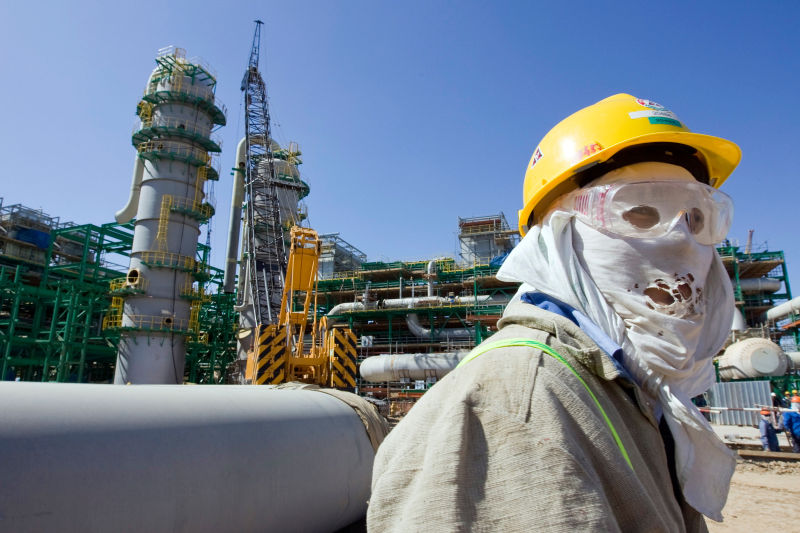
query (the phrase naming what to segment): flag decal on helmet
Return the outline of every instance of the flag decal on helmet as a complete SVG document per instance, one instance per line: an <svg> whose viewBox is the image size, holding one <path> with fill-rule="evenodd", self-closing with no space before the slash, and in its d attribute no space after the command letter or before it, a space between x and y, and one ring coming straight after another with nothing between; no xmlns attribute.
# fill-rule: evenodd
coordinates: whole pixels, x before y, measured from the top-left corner
<svg viewBox="0 0 800 533"><path fill-rule="evenodd" d="M661 110L666 108L660 104L656 103L656 102L645 99L638 98L634 101L640 105L647 108Z"/></svg>
<svg viewBox="0 0 800 533"><path fill-rule="evenodd" d="M543 156L541 149L538 146L535 151L531 160L530 167L528 168L533 168L536 164Z"/></svg>

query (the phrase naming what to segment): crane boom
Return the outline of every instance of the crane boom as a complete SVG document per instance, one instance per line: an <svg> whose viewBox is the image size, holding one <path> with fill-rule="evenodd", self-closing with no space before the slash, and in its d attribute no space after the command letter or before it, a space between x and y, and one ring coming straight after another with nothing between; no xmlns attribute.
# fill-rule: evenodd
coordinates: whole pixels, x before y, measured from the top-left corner
<svg viewBox="0 0 800 533"><path fill-rule="evenodd" d="M356 384L356 340L353 332L345 328L327 328L327 320L317 321L317 309L315 295L320 244L317 232L307 228L293 227L290 232L291 248L287 259L279 201L266 86L258 68L262 21L257 20L248 66L241 85L245 100L246 159L245 166L245 235L243 246L243 271L239 293L240 326L239 347L240 380L245 383L264 384L278 384L287 381L300 381L353 390ZM302 309L293 308L302 301ZM309 332L309 316L313 320Z"/></svg>
<svg viewBox="0 0 800 533"><path fill-rule="evenodd" d="M251 307L253 326L276 323L280 314L280 307L283 290L284 274L287 262L275 178L275 172L271 141L270 119L266 86L258 68L260 51L260 42L262 21L257 20L247 70L242 81L241 89L244 93L246 142L246 164L245 175L246 209L245 221L246 229L243 254L246 264L246 284L243 305Z"/></svg>

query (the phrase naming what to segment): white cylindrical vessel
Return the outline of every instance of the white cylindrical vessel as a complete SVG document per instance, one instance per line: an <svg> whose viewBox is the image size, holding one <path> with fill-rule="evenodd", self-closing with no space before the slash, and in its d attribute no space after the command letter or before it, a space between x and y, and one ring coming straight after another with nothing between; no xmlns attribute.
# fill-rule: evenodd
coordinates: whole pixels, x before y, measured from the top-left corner
<svg viewBox="0 0 800 533"><path fill-rule="evenodd" d="M150 77L145 94L137 109L142 125L133 135L133 142L143 167L138 194L136 217L128 278L133 276L140 282L136 289L128 286L113 302L107 326L121 330L114 383L153 384L183 383L186 338L199 333L198 321L201 294L193 284L205 280L206 267L196 261L197 242L201 225L211 217L213 210L205 201L204 185L206 180L218 178L217 171L210 166L209 152L220 152L220 147L210 136L214 124L225 124L224 112L215 103L215 79L204 67L186 60L182 49L168 48L156 58L158 66Z"/></svg>
<svg viewBox="0 0 800 533"><path fill-rule="evenodd" d="M775 306L767 311L767 320L780 320L791 314L800 314L800 297L796 297L791 300L782 304Z"/></svg>
<svg viewBox="0 0 800 533"><path fill-rule="evenodd" d="M788 364L788 358L778 345L767 339L761 338L749 338L730 345L718 360L719 376L724 380L774 376L780 376L785 374Z"/></svg>
<svg viewBox="0 0 800 533"><path fill-rule="evenodd" d="M369 496L374 451L360 418L348 404L323 392L304 390L280 390L251 386L175 386L163 385L119 387L106 385L31 383L0 383L3 408L0 412L0 530L18 532L60 531L65 532L111 531L120 532L226 532L271 531L332 532L364 517Z"/></svg>
<svg viewBox="0 0 800 533"><path fill-rule="evenodd" d="M422 380L432 377L440 379L452 371L469 352L465 351L445 353L389 354L383 354L366 358L360 365L360 373L363 379L372 382L400 381L401 379Z"/></svg>

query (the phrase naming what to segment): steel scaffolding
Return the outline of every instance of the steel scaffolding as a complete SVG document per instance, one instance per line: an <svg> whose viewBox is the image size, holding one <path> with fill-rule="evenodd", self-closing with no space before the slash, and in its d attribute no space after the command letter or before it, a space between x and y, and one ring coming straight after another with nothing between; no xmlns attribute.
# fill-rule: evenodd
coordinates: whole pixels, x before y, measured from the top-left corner
<svg viewBox="0 0 800 533"><path fill-rule="evenodd" d="M131 251L133 224L75 225L58 223L56 218L48 217L55 222L50 226L49 245L44 251L44 261L24 259L0 253L0 378L7 380L75 382L104 382L112 380L120 333L119 328L102 328L112 314L113 303L127 291L137 291L136 287L126 282L124 261ZM233 296L221 293L222 270L206 266L210 249L200 244L195 262L203 273L202 280L185 289L184 296L197 302L195 334L187 345L187 381L197 383L223 383L228 369L235 357L235 336L236 314L233 308Z"/></svg>

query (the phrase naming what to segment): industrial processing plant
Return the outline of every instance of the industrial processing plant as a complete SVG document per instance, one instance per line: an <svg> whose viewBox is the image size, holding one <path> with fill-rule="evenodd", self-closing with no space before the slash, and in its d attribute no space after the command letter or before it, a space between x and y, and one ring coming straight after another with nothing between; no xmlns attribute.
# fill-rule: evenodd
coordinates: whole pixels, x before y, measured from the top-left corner
<svg viewBox="0 0 800 533"><path fill-rule="evenodd" d="M0 283L3 287L0 308L2 375L5 380L107 383L187 383L210 384L250 382L245 366L260 324L278 324L292 225L303 225L308 215L303 200L312 191L300 174L301 151L295 142L283 147L269 139L268 114L249 113L248 134L237 146L226 260L222 269L209 264L210 246L198 242L202 227L216 212L205 199L205 183L219 180L220 143L212 132L226 124L226 107L215 98L216 78L202 61L187 59L184 49L170 47L160 50L136 110L140 122L130 137L135 152L129 200L110 223L78 224L21 204L0 205ZM498 280L495 274L520 237L503 213L456 219L459 249L455 256L424 258L413 261L373 261L338 233L317 235L316 274L293 288L308 293L315 301L301 335L320 343L314 328L321 322L351 334L349 358L363 369L359 375L350 368L349 389L389 403L391 413L402 413L477 344L492 335L503 310L519 285ZM744 247L723 242L717 247L733 284L738 312L728 356L721 359L719 380L771 378L777 390L791 389L797 372L800 327L783 251L753 248L752 234ZM759 358L733 341L753 338L764 339ZM255 82L252 102L265 102L265 87ZM289 379L280 371L261 382L276 384ZM304 307L296 295L292 294L295 314ZM299 380L320 381L309 374L296 373ZM763 361L752 366L751 356ZM253 63L247 72L258 73Z"/></svg>
<svg viewBox="0 0 800 533"><path fill-rule="evenodd" d="M12 524L22 530L48 530L62 516L75 521L71 530L92 529L92 522L76 518L79 501L102 501L96 520L131 520L131 530L147 530L173 520L179 530L252 530L252 514L271 517L266 530L335 531L363 518L369 496L373 454L382 437L478 345L498 331L497 323L521 284L498 278L498 271L521 238L515 219L498 212L452 219L458 249L448 256L376 260L360 250L358 234L320 233L311 225L304 199L315 194L303 174L303 155L297 143L280 144L273 138L267 86L259 67L261 22L257 22L242 87L244 122L237 147L221 146L218 129L231 126L227 110L216 95L218 80L211 66L173 45L157 52L153 71L141 73L145 92L132 105L138 120L131 137L131 180L114 178L130 195L113 219L64 221L58 214L31 207L29 198L0 198L0 354L2 382L23 382L3 397L7 428L18 428L27 440L3 447L6 481L0 495L21 509ZM736 312L728 341L714 360L717 384L705 395L712 423L758 425L757 405L769 405L800 385L800 298L793 297L784 251L754 244L752 231L745 245L726 240L715 245L733 286ZM228 232L223 264L213 265L211 241L202 242L204 228L214 216ZM154 490L153 502L183 491L188 486L202 488L180 497L180 517L139 495ZM39 459L49 470L49 488L24 484L31 462ZM232 188L232 205L213 205L208 188L213 181ZM212 491L206 480L227 480L233 471L237 477L236 491ZM57 501L52 516L38 514L37 499ZM264 480L281 478L286 482L264 497ZM219 162L223 155L235 161L230 172ZM304 502L319 502L312 514Z"/></svg>

